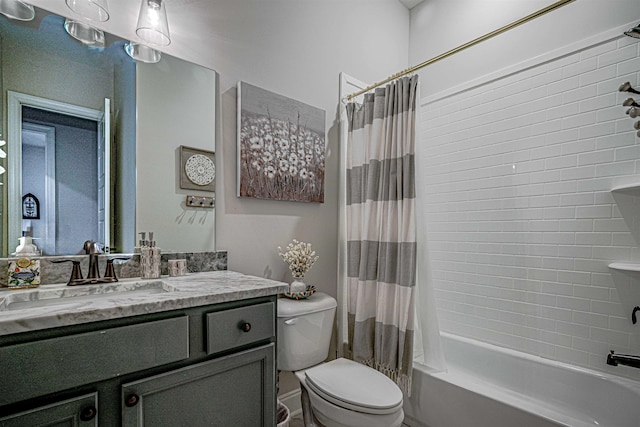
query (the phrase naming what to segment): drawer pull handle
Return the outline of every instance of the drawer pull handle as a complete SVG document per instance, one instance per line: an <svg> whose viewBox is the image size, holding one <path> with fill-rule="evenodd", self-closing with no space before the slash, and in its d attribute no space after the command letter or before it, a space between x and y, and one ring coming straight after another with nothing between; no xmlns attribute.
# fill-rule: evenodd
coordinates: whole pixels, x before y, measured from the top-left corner
<svg viewBox="0 0 640 427"><path fill-rule="evenodd" d="M251 324L247 322L242 322L240 327L243 332L249 332L251 329Z"/></svg>
<svg viewBox="0 0 640 427"><path fill-rule="evenodd" d="M139 401L139 396L135 394L129 394L125 399L125 405L128 407L132 407L136 405Z"/></svg>
<svg viewBox="0 0 640 427"><path fill-rule="evenodd" d="M97 409L93 406L90 406L83 408L80 413L80 420L83 421L89 421L93 419L97 414Z"/></svg>

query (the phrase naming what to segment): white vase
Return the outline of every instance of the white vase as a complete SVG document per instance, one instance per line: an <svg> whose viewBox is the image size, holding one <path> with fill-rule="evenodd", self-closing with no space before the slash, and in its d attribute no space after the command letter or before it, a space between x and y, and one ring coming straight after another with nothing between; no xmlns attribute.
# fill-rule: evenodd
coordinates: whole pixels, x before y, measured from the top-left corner
<svg viewBox="0 0 640 427"><path fill-rule="evenodd" d="M304 278L300 277L298 278L294 277L294 281L289 285L289 293L293 294L305 292L307 288L306 284L301 280Z"/></svg>

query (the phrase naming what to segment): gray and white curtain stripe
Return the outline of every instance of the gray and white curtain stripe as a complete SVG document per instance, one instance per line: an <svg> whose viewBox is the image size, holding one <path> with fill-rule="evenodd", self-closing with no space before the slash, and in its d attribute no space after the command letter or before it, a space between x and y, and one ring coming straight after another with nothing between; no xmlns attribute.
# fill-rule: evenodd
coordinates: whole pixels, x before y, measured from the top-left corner
<svg viewBox="0 0 640 427"><path fill-rule="evenodd" d="M347 266L349 350L353 359L379 370L395 381L405 392L409 393L412 366L416 272L415 163L416 115L418 88L418 76L402 78L365 96L363 104L349 103L347 107L348 127L347 152Z"/></svg>

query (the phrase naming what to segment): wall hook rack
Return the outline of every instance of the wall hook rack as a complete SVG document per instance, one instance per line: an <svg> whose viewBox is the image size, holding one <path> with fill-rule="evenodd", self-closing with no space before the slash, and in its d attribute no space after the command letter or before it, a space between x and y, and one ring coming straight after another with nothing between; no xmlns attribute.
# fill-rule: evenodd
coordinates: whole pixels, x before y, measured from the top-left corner
<svg viewBox="0 0 640 427"><path fill-rule="evenodd" d="M215 208L215 197L198 196L188 195L186 197L186 207L211 208Z"/></svg>
<svg viewBox="0 0 640 427"><path fill-rule="evenodd" d="M630 82L625 82L619 87L619 91L622 92L628 92L638 94L640 94L640 91L637 90L633 88Z"/></svg>
<svg viewBox="0 0 640 427"><path fill-rule="evenodd" d="M636 314L639 310L640 312L640 306L636 306L633 310L632 315L632 323L635 324L637 323L637 318Z"/></svg>

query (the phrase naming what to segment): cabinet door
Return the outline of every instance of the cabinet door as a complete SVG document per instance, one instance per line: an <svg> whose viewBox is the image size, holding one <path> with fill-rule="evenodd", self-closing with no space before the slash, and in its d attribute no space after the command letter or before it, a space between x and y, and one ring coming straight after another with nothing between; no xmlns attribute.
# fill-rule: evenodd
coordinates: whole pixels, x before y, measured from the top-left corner
<svg viewBox="0 0 640 427"><path fill-rule="evenodd" d="M275 426L275 368L274 343L253 349L211 360L131 383L122 385L123 426L182 426L197 427L201 426L244 427Z"/></svg>
<svg viewBox="0 0 640 427"><path fill-rule="evenodd" d="M97 393L93 393L76 398L33 409L29 411L0 419L0 426L5 427L23 427L28 426L51 427L94 427L98 426L97 408Z"/></svg>

